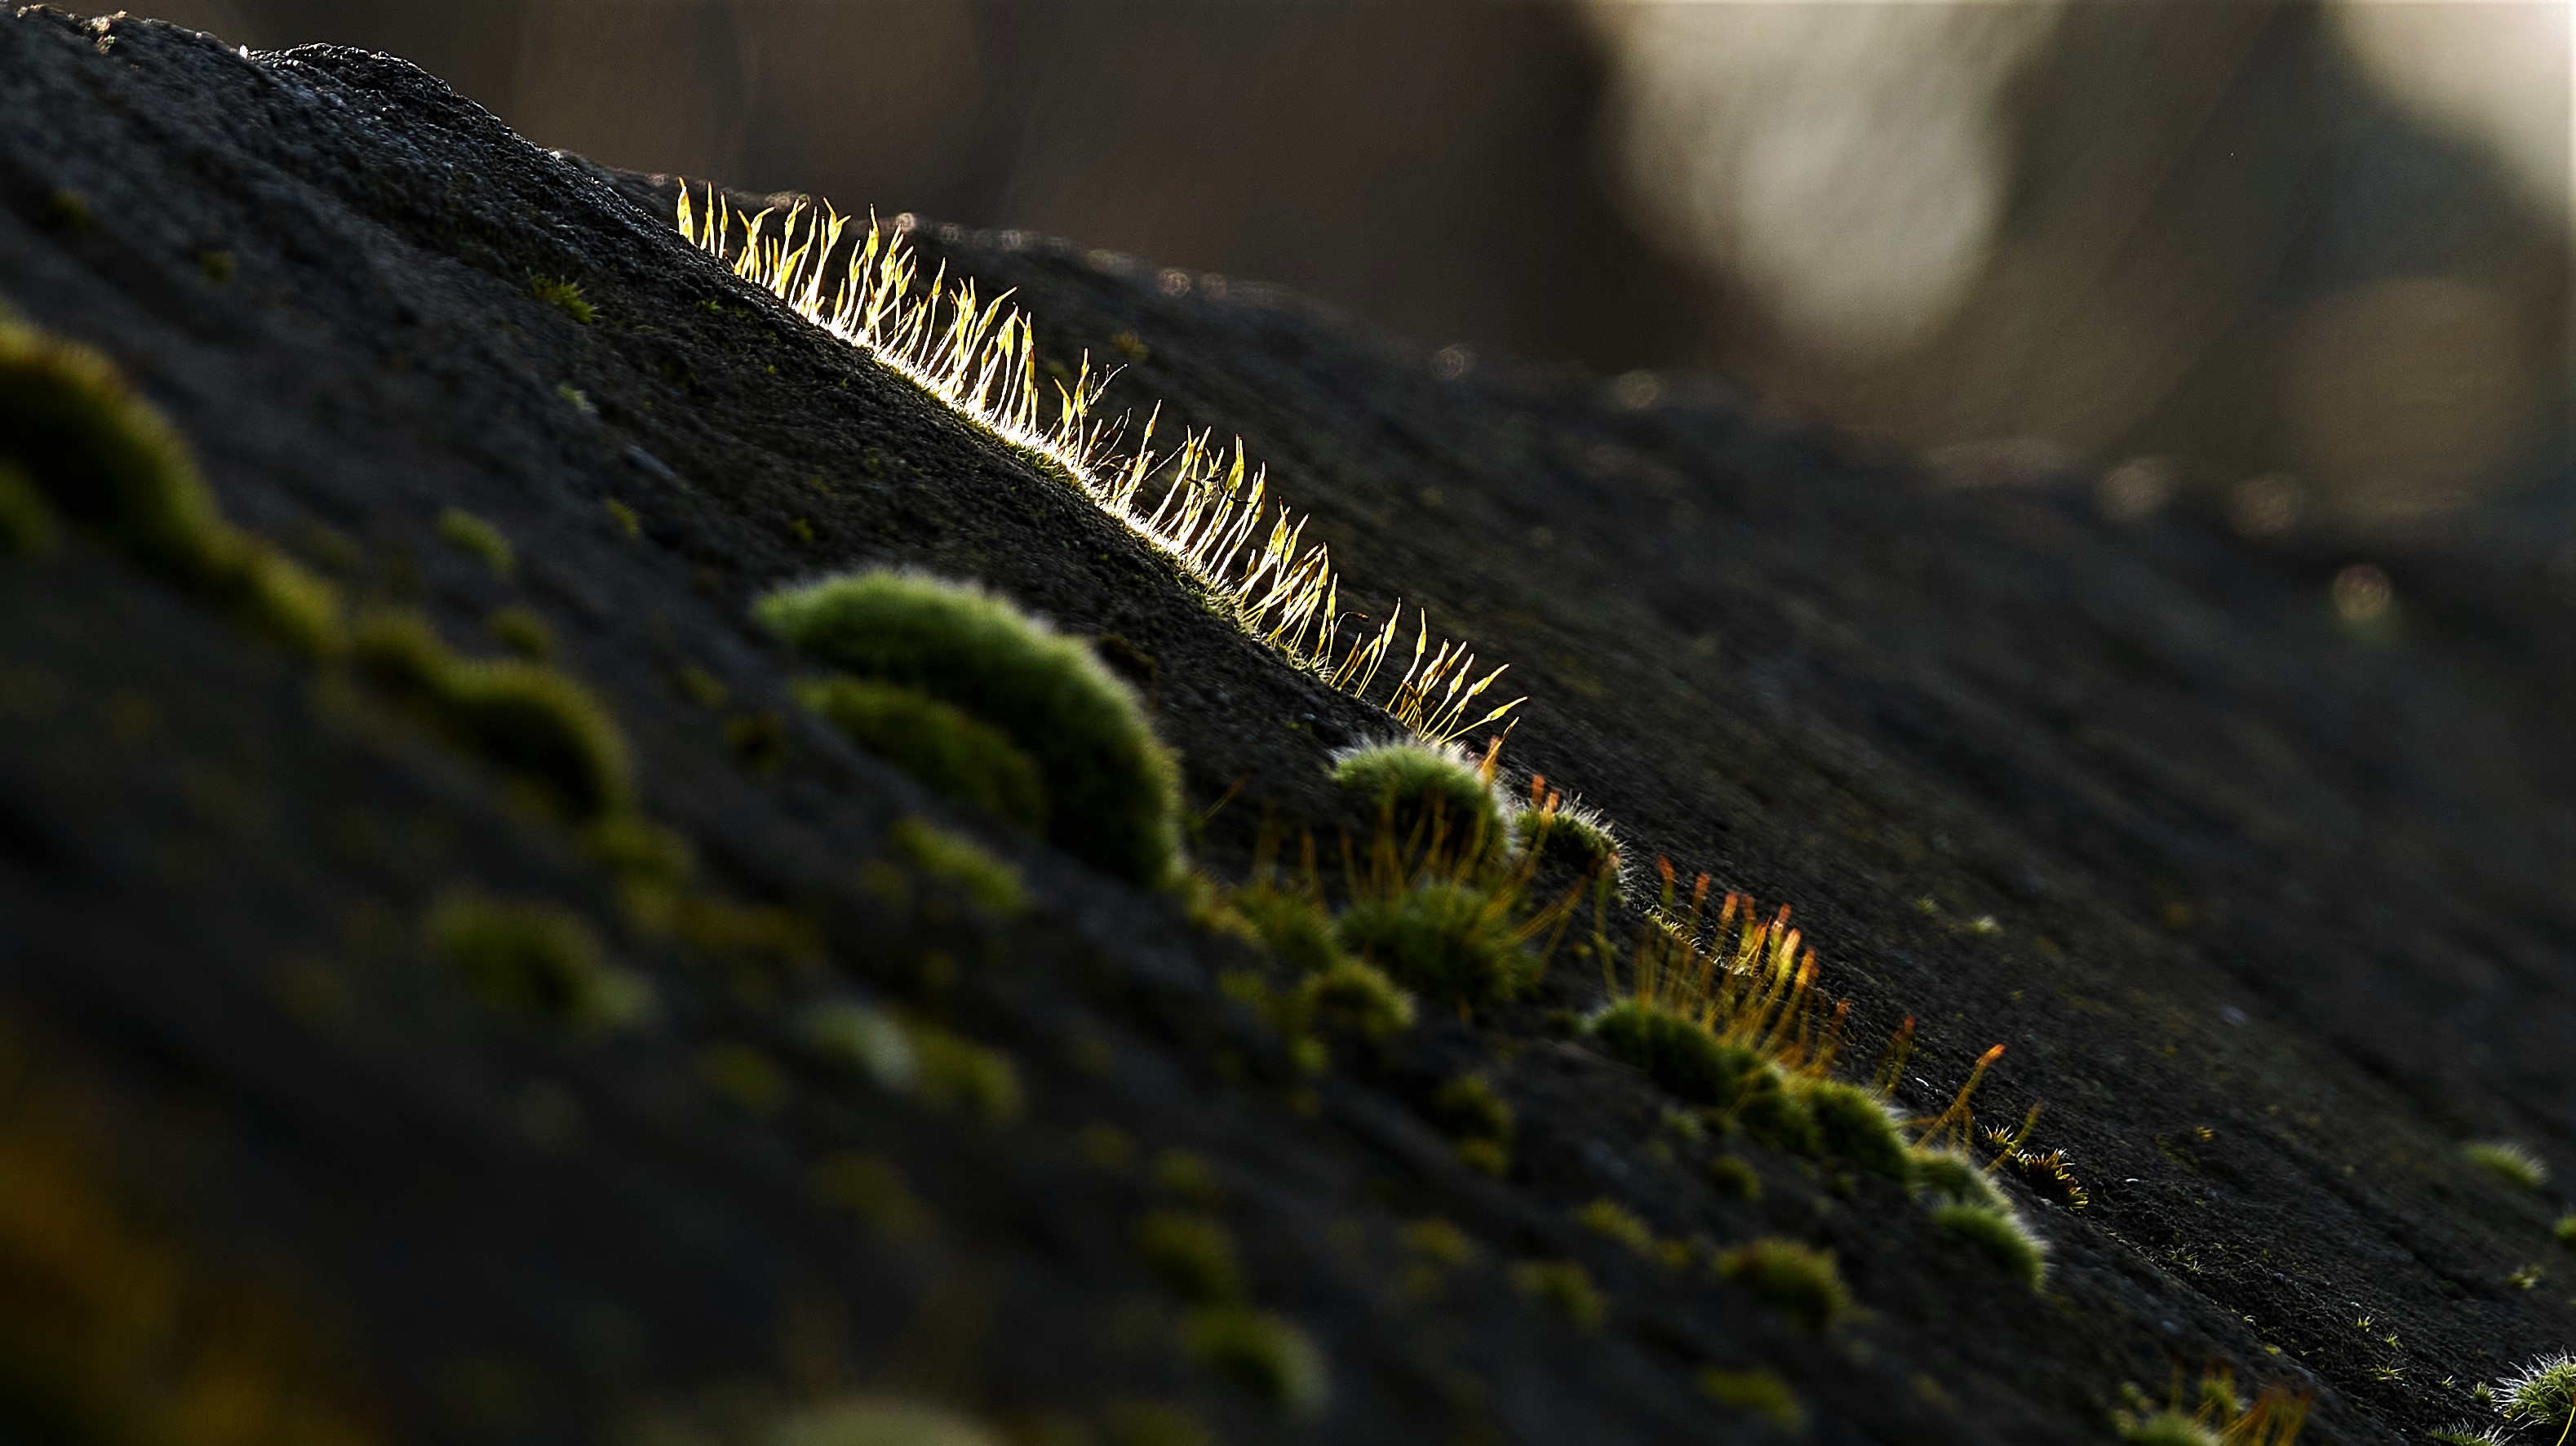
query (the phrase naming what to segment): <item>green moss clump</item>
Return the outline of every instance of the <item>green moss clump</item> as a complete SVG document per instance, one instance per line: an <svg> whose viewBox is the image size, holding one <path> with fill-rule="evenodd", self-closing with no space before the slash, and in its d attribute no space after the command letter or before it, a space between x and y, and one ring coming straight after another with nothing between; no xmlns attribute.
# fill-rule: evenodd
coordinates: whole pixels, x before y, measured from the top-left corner
<svg viewBox="0 0 2576 1446"><path fill-rule="evenodd" d="M417 612L380 612L361 618L350 636L351 659L359 674L392 700L491 765L533 786L553 807L576 822L594 822L624 813L631 805L631 766L622 732L586 688L561 673L519 660L468 660L453 654Z"/></svg>
<svg viewBox="0 0 2576 1446"><path fill-rule="evenodd" d="M169 582L214 601L243 622L313 657L330 653L338 640L339 604L336 590L267 543L224 521L182 438L161 414L132 391L122 373L100 353L0 319L0 463L14 467L56 515L105 539Z"/></svg>
<svg viewBox="0 0 2576 1446"><path fill-rule="evenodd" d="M2498 1179L2519 1189L2536 1192L2546 1184L2549 1174L2545 1161L2525 1145L2509 1141L2475 1142L2463 1147L2463 1155L2469 1162Z"/></svg>
<svg viewBox="0 0 2576 1446"><path fill-rule="evenodd" d="M453 894L436 903L425 920L425 933L431 949L458 970L477 995L491 1007L578 1030L596 1032L635 1024L650 1011L654 995L647 981L607 963L593 934L578 914L551 904L502 902L471 894Z"/></svg>
<svg viewBox="0 0 2576 1446"><path fill-rule="evenodd" d="M1306 1025L1326 1032L1353 1034L1374 1044L1411 1029L1416 1018L1414 1000L1376 967L1360 961L1344 959L1301 981L1293 997L1296 1014Z"/></svg>
<svg viewBox="0 0 2576 1446"><path fill-rule="evenodd" d="M709 1089L749 1113L771 1114L785 1104L789 1093L787 1078L772 1059L757 1047L734 1041L720 1041L707 1046L697 1054L698 1077Z"/></svg>
<svg viewBox="0 0 2576 1446"><path fill-rule="evenodd" d="M1722 1155L1710 1160L1709 1171L1712 1181L1721 1192L1734 1198L1749 1201L1759 1199L1762 1192L1760 1176L1747 1163L1733 1156Z"/></svg>
<svg viewBox="0 0 2576 1446"><path fill-rule="evenodd" d="M1523 948L1508 921L1506 902L1466 885L1435 879L1390 895L1361 898L1348 905L1337 923L1337 938L1344 949L1378 966L1398 982L1420 994L1463 1005L1510 1002L1536 985L1540 963Z"/></svg>
<svg viewBox="0 0 2576 1446"><path fill-rule="evenodd" d="M2508 1420L2527 1425L2560 1425L2576 1417L2576 1355L2562 1352L2535 1359L2514 1376L2497 1382L2498 1409Z"/></svg>
<svg viewBox="0 0 2576 1446"><path fill-rule="evenodd" d="M1187 1149L1167 1148L1156 1154L1150 1167L1155 1188L1166 1197L1202 1209L1213 1210L1223 1205L1224 1193L1205 1157Z"/></svg>
<svg viewBox="0 0 2576 1446"><path fill-rule="evenodd" d="M928 1234L932 1222L931 1210L920 1201L896 1164L880 1155L841 1148L825 1155L816 1165L811 1178L815 1194L826 1205L859 1214L888 1239L899 1241L917 1240Z"/></svg>
<svg viewBox="0 0 2576 1446"><path fill-rule="evenodd" d="M802 1408L778 1423L772 1446L1001 1446L1001 1439L970 1419L945 1408L915 1401L861 1398Z"/></svg>
<svg viewBox="0 0 2576 1446"><path fill-rule="evenodd" d="M1912 1177L1917 1190L1935 1205L1960 1204L1992 1211L2008 1211L2012 1204L1995 1180L1970 1157L1949 1149L1915 1148L1910 1153Z"/></svg>
<svg viewBox="0 0 2576 1446"><path fill-rule="evenodd" d="M1688 1018L1641 1000L1627 998L1604 1008L1586 1023L1591 1036L1607 1055L1640 1070L1658 1085L1683 1101L1715 1110L1763 1142L1798 1154L1817 1155L1824 1149L1820 1128L1801 1097L1790 1090L1776 1066L1749 1047L1727 1043Z"/></svg>
<svg viewBox="0 0 2576 1446"><path fill-rule="evenodd" d="M772 593L755 605L755 618L801 653L855 676L914 688L991 725L1036 762L1045 783L1048 839L1083 860L1138 884L1163 887L1179 874L1180 854L1178 770L1156 738L1134 693L1087 648L1054 632L1001 599L975 588L909 574L873 572L840 576Z"/></svg>
<svg viewBox="0 0 2576 1446"><path fill-rule="evenodd" d="M914 1063L915 1088L920 1099L934 1107L965 1112L993 1126L1005 1125L1017 1120L1024 1102L1016 1068L1008 1055L978 1045L935 1025L915 1021L906 1029Z"/></svg>
<svg viewBox="0 0 2576 1446"><path fill-rule="evenodd" d="M36 557L48 554L59 545L59 526L51 506L22 469L0 460L0 553L24 557Z"/></svg>
<svg viewBox="0 0 2576 1446"><path fill-rule="evenodd" d="M881 1087L899 1093L910 1092L916 1081L916 1064L910 1039L900 1022L888 1014L855 1001L837 1000L821 1002L804 1011L799 1030L807 1047L823 1061L867 1076Z"/></svg>
<svg viewBox="0 0 2576 1446"><path fill-rule="evenodd" d="M1138 1222L1135 1238L1139 1255L1159 1282L1180 1297L1199 1305L1226 1305L1238 1302L1243 1294L1242 1275L1231 1234L1222 1223L1210 1216L1192 1212L1158 1210L1146 1213Z"/></svg>
<svg viewBox="0 0 2576 1446"><path fill-rule="evenodd" d="M1581 1263L1570 1261L1555 1262L1523 1261L1514 1265L1509 1276L1515 1290L1546 1303L1568 1322L1583 1330L1597 1329L1606 1318L1606 1303Z"/></svg>
<svg viewBox="0 0 2576 1446"><path fill-rule="evenodd" d="M897 852L922 872L957 887L989 913L1001 918L1015 918L1026 909L1026 891L1021 871L968 838L911 816L898 820L888 835Z"/></svg>
<svg viewBox="0 0 2576 1446"><path fill-rule="evenodd" d="M1235 892L1229 901L1239 916L1247 922L1263 947L1300 974L1315 975L1324 973L1343 961L1343 954L1335 938L1333 920L1321 902L1308 893L1285 891L1269 885L1256 885Z"/></svg>
<svg viewBox="0 0 2576 1446"><path fill-rule="evenodd" d="M1715 1265L1720 1276L1746 1288L1794 1322L1813 1330L1821 1330L1849 1309L1850 1298L1831 1254L1790 1240L1766 1237L1722 1254Z"/></svg>
<svg viewBox="0 0 2576 1446"><path fill-rule="evenodd" d="M2576 1251L2576 1211L2561 1215L2553 1227L2553 1236L2560 1245L2572 1251Z"/></svg>
<svg viewBox="0 0 2576 1446"><path fill-rule="evenodd" d="M2008 1206L2002 1210L1967 1203L1950 1203L1933 1209L1934 1224L1977 1248L2014 1277L2036 1290L2044 1283L2046 1247Z"/></svg>
<svg viewBox="0 0 2576 1446"><path fill-rule="evenodd" d="M514 605L497 609L486 617L485 624L487 635L510 652L533 662L546 662L555 655L556 643L552 630L540 615L530 608Z"/></svg>
<svg viewBox="0 0 2576 1446"><path fill-rule="evenodd" d="M1911 1179L1911 1152L1896 1118L1880 1096L1863 1087L1835 1080L1810 1081L1803 1089L1803 1100L1826 1150L1857 1165L1902 1183Z"/></svg>
<svg viewBox="0 0 2576 1446"><path fill-rule="evenodd" d="M531 294L544 303L557 307L579 324L590 325L596 318L596 309L584 296L579 283L568 280L533 275L530 279Z"/></svg>
<svg viewBox="0 0 2576 1446"><path fill-rule="evenodd" d="M491 522L458 508L450 507L441 511L436 524L438 535L448 544L481 560L495 577L507 579L515 572L515 551L505 536Z"/></svg>
<svg viewBox="0 0 2576 1446"><path fill-rule="evenodd" d="M1640 1255L1651 1256L1656 1253L1657 1243L1651 1228L1639 1217L1612 1199L1603 1197L1589 1203L1576 1212L1575 1220L1582 1228L1623 1245Z"/></svg>
<svg viewBox="0 0 2576 1446"><path fill-rule="evenodd" d="M1516 1120L1512 1108L1483 1074L1471 1072L1456 1076L1442 1085L1432 1098L1432 1114L1454 1137L1489 1140L1508 1146L1516 1133Z"/></svg>
<svg viewBox="0 0 2576 1446"><path fill-rule="evenodd" d="M1584 875L1615 868L1621 851L1607 821L1592 810L1578 806L1562 805L1554 809L1524 808L1514 814L1512 833L1523 849L1542 861L1561 863Z"/></svg>
<svg viewBox="0 0 2576 1446"><path fill-rule="evenodd" d="M1734 1371L1709 1366L1700 1372L1696 1381L1704 1395L1721 1407L1763 1416L1785 1434L1803 1434L1807 1416L1791 1389L1776 1372L1765 1370Z"/></svg>
<svg viewBox="0 0 2576 1446"><path fill-rule="evenodd" d="M1445 855L1478 859L1501 849L1508 839L1501 804L1479 766L1454 748L1410 740L1361 746L1337 754L1331 772L1336 782L1388 817L1397 839L1428 844L1437 838Z"/></svg>
<svg viewBox="0 0 2576 1446"><path fill-rule="evenodd" d="M792 687L798 702L836 727L860 747L888 761L938 795L978 808L1037 833L1045 832L1048 809L1044 785L1036 763L1002 733L959 710L912 688L842 676L798 680Z"/></svg>
<svg viewBox="0 0 2576 1446"><path fill-rule="evenodd" d="M1233 1306L1220 1306L1194 1312L1184 1327L1183 1342L1188 1354L1206 1368L1244 1388L1280 1414L1302 1418L1320 1414L1329 1397L1328 1379L1323 1356L1302 1330L1276 1315Z"/></svg>

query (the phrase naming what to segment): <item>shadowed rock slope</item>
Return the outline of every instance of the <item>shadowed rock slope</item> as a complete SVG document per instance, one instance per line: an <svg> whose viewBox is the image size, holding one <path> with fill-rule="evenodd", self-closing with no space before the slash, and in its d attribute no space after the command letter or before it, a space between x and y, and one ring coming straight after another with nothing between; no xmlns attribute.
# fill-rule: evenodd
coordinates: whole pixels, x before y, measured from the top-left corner
<svg viewBox="0 0 2576 1446"><path fill-rule="evenodd" d="M1504 754L1616 820L1643 900L1657 859L1798 913L1866 1060L1905 1015L1920 1021L1898 1102L1935 1115L1994 1042L1978 1109L2067 1154L2091 1201L2074 1214L2005 1183L2053 1254L2045 1290L2024 1290L1885 1180L1672 1125L1673 1101L1565 1027L1601 997L1596 964L1558 953L1541 998L1472 1015L1426 1003L1413 1030L1310 1076L1225 975L1257 966L1246 942L924 790L793 703L798 664L748 614L779 583L880 563L972 578L1102 647L1179 753L1197 863L1239 883L1264 838L1368 832L1325 778L1332 748L1394 732L1383 715L1279 664L1074 493L696 253L671 228L667 185L543 152L402 61L326 47L248 56L170 27L29 9L0 21L0 292L30 325L103 351L190 442L226 515L332 580L352 607L417 609L460 654L537 650L594 693L632 748L636 815L695 862L638 868L335 662L281 648L88 533L0 568L0 961L13 1101L0 1129L0 1411L28 1440L757 1440L841 1397L944 1403L1021 1442L1760 1440L1780 1427L1741 1387L1774 1372L1818 1441L2108 1441L2123 1382L2156 1397L2210 1369L2316 1396L2309 1440L2392 1442L2485 1410L2468 1389L2576 1337L2554 1188L2518 1192L2463 1162L2463 1141L2507 1137L2576 1164L2575 641L2521 560L2437 539L2388 556L2398 611L2357 633L2325 605L2338 543L2252 547L2188 510L2116 528L2078 492L1935 493L1909 468L1686 382L1617 391L1580 375L1489 364L1463 377L1298 300L1013 235L920 234L925 253L1027 303L1051 355L1129 359L1113 394L1246 440L1376 612L1402 593L1532 696ZM451 926L469 910L551 909L656 1006L619 1031L557 1028L478 995ZM1832 1250L1857 1309L1818 1332L1704 1260L1760 1236ZM822 1001L907 1021L918 1076L833 1069L807 1036ZM1501 1178L1462 1162L1438 1098L1478 1069L1518 1119ZM1293 1324L1329 1380L1208 1338L1194 1288ZM1192 1287L1149 1225L1187 1217L1231 1233L1240 1288ZM969 835L1020 873L1017 898L923 841ZM1684 1251L1638 1251L1576 1215L1605 1198ZM1709 1173L1718 1154L1751 1167L1755 1199Z"/></svg>

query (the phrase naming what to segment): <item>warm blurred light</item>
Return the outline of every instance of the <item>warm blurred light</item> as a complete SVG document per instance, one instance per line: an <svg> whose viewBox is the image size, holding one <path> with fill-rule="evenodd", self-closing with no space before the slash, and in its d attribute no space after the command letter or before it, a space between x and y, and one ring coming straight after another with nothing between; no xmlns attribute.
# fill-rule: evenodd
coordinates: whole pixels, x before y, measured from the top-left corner
<svg viewBox="0 0 2576 1446"><path fill-rule="evenodd" d="M2056 0L2001 5L1639 4L1592 0L1590 11L1617 72L1610 137L1628 205L1669 247L1755 290L1780 327L1810 349L1854 361L1900 352L1946 320L1982 269L2008 193L2012 161L1997 102L2003 86L2056 25Z"/></svg>
<svg viewBox="0 0 2576 1446"><path fill-rule="evenodd" d="M2553 217L2566 218L2570 187L2570 6L2567 0L2338 0L2333 9L2337 31L2356 58L2394 99L2436 126L2474 138L2493 149L2509 171Z"/></svg>
<svg viewBox="0 0 2576 1446"><path fill-rule="evenodd" d="M2358 625L2377 621L2387 612L2393 599L2393 587L2385 571L2372 563L2354 563L2340 570L2330 584L2329 595L2334 610L2345 622Z"/></svg>
<svg viewBox="0 0 2576 1446"><path fill-rule="evenodd" d="M2171 459L2161 456L2133 457L2107 470L2097 484L2096 501L2101 513L2110 520L2123 523L2140 521L2164 507L2176 492L2177 476Z"/></svg>

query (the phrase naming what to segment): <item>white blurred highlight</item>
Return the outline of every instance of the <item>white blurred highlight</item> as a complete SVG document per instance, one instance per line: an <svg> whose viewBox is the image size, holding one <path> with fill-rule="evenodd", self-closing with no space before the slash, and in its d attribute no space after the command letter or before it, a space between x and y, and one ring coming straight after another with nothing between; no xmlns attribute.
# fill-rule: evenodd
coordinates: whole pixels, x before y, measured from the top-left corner
<svg viewBox="0 0 2576 1446"><path fill-rule="evenodd" d="M1612 54L1616 78L1609 139L1627 203L1642 225L1678 253L1751 288L1786 332L1807 348L1853 363L1900 353L1949 318L1983 268L2006 197L2012 164L1998 103L2003 86L2056 27L2059 0L2004 4L1591 3L1588 13Z"/></svg>
<svg viewBox="0 0 2576 1446"><path fill-rule="evenodd" d="M2332 12L2337 33L2354 57L2392 99L2434 126L2485 144L2546 214L2564 219L2569 205L2571 8L2566 0L2337 0Z"/></svg>

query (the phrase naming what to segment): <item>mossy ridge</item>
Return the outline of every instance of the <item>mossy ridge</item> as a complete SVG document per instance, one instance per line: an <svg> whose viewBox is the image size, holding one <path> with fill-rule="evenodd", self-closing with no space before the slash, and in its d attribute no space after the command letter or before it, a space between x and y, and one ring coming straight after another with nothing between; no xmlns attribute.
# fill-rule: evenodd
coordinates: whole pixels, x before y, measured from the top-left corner
<svg viewBox="0 0 2576 1446"><path fill-rule="evenodd" d="M423 934L431 950L456 969L475 993L491 1008L580 1032L599 1033L639 1024L653 1011L654 991L645 979L609 964L593 932L578 914L549 902L499 900L473 891L455 891L434 902L423 922Z"/></svg>
<svg viewBox="0 0 2576 1446"><path fill-rule="evenodd" d="M1074 856L1138 884L1161 887L1177 878L1180 866L1178 771L1168 752L1156 739L1133 692L1087 649L980 588L909 573L879 571L847 574L775 591L756 603L754 617L804 655L858 677L913 688L989 724L1037 763L1046 785L1048 838Z"/></svg>
<svg viewBox="0 0 2576 1446"><path fill-rule="evenodd" d="M5 497L6 529L16 551L40 549L51 535L54 513L109 543L167 581L214 602L242 622L309 656L327 656L338 647L338 591L266 542L225 521L185 442L162 414L133 391L121 371L98 352L0 317L0 458L23 482Z"/></svg>
<svg viewBox="0 0 2576 1446"><path fill-rule="evenodd" d="M1391 831L1410 851L1450 851L1462 860L1483 861L1508 848L1513 842L1502 801L1494 788L1492 756L1479 763L1454 745L1436 745L1410 740L1364 744L1336 752L1330 770L1336 784L1364 801L1380 818L1379 828Z"/></svg>
<svg viewBox="0 0 2576 1446"><path fill-rule="evenodd" d="M392 701L492 766L532 786L569 820L595 824L627 813L633 802L631 763L622 731L588 689L559 671L517 659L467 659L450 650L422 615L408 612L377 612L361 617L350 631L350 659L358 674Z"/></svg>
<svg viewBox="0 0 2576 1446"><path fill-rule="evenodd" d="M1040 834L1046 831L1049 801L1036 763L997 729L916 689L844 676L801 679L791 686L798 703L832 724L862 748L885 759L934 792Z"/></svg>
<svg viewBox="0 0 2576 1446"><path fill-rule="evenodd" d="M1714 1264L1718 1276L1744 1287L1797 1324L1811 1330L1822 1330L1850 1309L1850 1296L1832 1254L1789 1240L1767 1236L1723 1253Z"/></svg>

